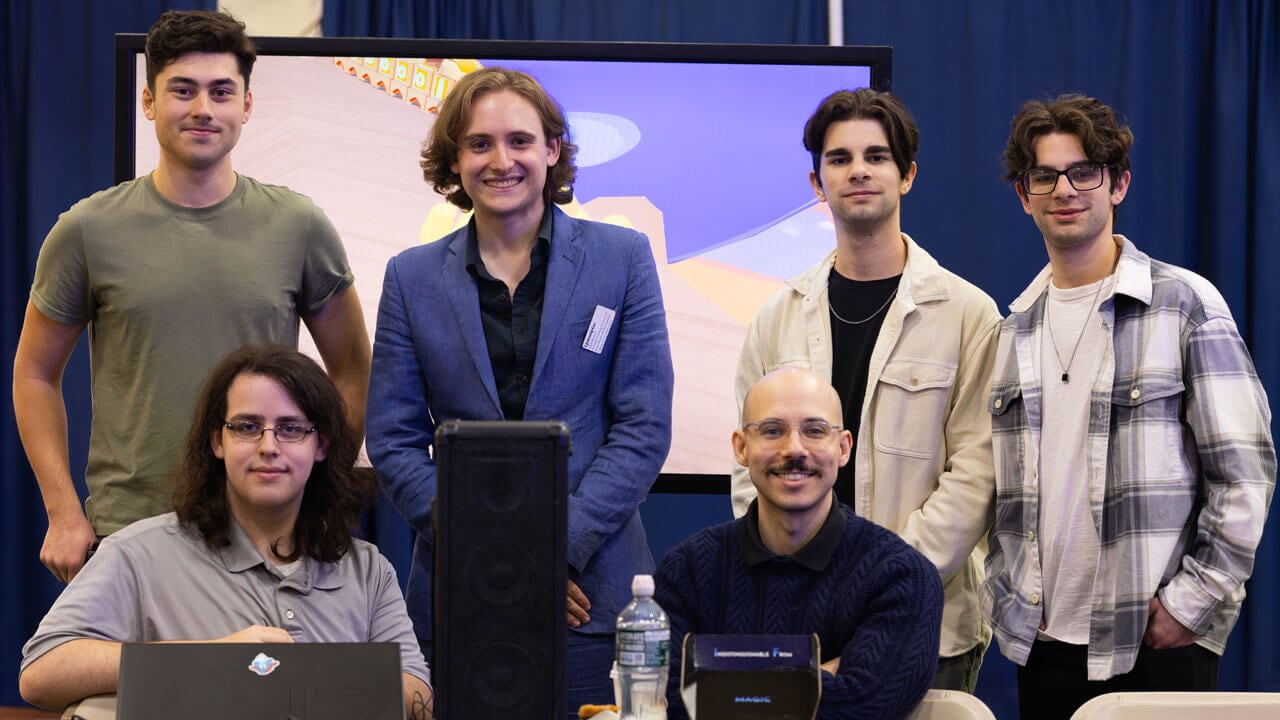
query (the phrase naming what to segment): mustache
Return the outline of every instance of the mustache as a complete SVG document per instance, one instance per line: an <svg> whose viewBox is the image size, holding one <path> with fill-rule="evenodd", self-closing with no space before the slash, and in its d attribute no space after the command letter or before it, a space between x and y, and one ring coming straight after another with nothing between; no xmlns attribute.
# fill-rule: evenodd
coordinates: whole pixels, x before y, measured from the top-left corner
<svg viewBox="0 0 1280 720"><path fill-rule="evenodd" d="M771 472L779 473L802 472L814 472L815 470L807 463L801 459L790 459L769 468Z"/></svg>

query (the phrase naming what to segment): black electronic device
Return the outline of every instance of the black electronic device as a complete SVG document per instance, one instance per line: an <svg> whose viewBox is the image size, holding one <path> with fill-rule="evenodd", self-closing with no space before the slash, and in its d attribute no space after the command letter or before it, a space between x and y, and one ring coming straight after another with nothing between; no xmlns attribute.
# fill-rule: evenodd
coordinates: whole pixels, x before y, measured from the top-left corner
<svg viewBox="0 0 1280 720"><path fill-rule="evenodd" d="M567 466L570 449L569 431L562 422L447 421L438 427L434 441L438 489L432 518L435 525L433 663L436 717L442 720L502 720L564 717L566 704Z"/></svg>
<svg viewBox="0 0 1280 720"><path fill-rule="evenodd" d="M117 705L117 720L154 720L158 718L181 718L185 720L267 719L324 720L404 720L404 705L399 643L126 643L122 646Z"/></svg>

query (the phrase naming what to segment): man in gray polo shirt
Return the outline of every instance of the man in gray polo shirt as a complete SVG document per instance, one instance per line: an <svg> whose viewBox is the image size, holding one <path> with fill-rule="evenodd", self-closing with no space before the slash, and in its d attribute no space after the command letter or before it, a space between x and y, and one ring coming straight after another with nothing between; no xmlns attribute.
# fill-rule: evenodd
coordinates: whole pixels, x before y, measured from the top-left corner
<svg viewBox="0 0 1280 720"><path fill-rule="evenodd" d="M58 709L88 696L116 692L121 643L179 641L230 642L400 642L407 717L431 718L430 674L420 652L393 569L374 546L352 537L360 513L374 493L373 479L353 472L359 438L347 419L339 390L314 361L292 349L271 345L246 347L232 353L215 368L200 396L177 479L176 512L142 520L108 537L55 603L23 650L19 690L28 703Z"/></svg>

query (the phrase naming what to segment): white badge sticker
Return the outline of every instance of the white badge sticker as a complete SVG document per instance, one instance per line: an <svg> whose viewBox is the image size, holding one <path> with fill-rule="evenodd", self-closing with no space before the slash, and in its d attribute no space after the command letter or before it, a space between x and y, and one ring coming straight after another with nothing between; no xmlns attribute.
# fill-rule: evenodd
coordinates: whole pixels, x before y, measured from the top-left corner
<svg viewBox="0 0 1280 720"><path fill-rule="evenodd" d="M616 314L615 310L597 305L583 341L582 347L597 354L601 354Z"/></svg>

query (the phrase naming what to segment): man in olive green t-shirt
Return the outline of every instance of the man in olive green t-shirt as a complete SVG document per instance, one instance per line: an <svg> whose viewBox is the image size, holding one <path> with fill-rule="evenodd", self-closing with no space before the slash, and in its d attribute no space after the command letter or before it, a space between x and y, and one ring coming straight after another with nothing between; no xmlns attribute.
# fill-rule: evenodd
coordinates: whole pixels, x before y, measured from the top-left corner
<svg viewBox="0 0 1280 720"><path fill-rule="evenodd" d="M260 184L233 171L230 154L253 107L248 84L256 52L241 23L225 13L169 11L150 30L146 45L148 81L141 98L144 114L154 123L161 154L154 172L84 199L61 216L42 247L14 363L14 403L19 432L42 494L49 521L40 559L61 580L68 581L78 572L95 540L138 519L172 510L170 470L175 466L201 380L216 361L243 344L270 342L297 346L299 319L307 325L329 373L342 392L355 427L362 432L369 368L369 341L345 252L334 228L309 199L283 188ZM93 413L86 481L90 496L82 511L70 470L61 377L71 353L84 329L89 329Z"/></svg>

